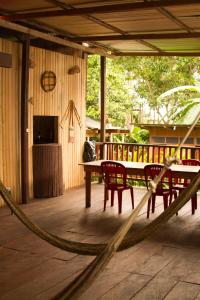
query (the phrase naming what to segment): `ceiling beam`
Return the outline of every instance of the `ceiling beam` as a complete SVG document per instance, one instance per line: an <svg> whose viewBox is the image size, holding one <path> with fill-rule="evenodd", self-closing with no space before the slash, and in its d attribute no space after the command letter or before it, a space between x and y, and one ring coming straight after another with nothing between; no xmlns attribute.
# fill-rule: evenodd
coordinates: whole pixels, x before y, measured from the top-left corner
<svg viewBox="0 0 200 300"><path fill-rule="evenodd" d="M56 43L60 45L67 46L72 48L81 50L87 53L97 54L109 57L114 57L101 49L95 49L83 46L67 40L53 36L49 34L45 33L32 29L28 28L18 24L13 23L0 19L0 26L14 31L24 33L30 35L30 37L34 37L43 39L51 42Z"/></svg>
<svg viewBox="0 0 200 300"><path fill-rule="evenodd" d="M22 19L50 17L67 16L85 15L90 14L106 13L121 12L134 11L138 10L151 9L162 7L167 7L183 5L199 4L199 0L189 0L191 1L185 0L156 0L158 1L144 2L125 3L117 4L113 4L100 6L96 6L79 8L75 8L67 10L52 10L39 12L23 13L12 14L12 16L6 16L4 17L8 20L18 20Z"/></svg>
<svg viewBox="0 0 200 300"><path fill-rule="evenodd" d="M107 52L109 53L109 52L113 54L114 55L120 54L122 52L120 51L119 50L107 45L102 44L97 42L94 42L90 45L96 46L98 48L102 49Z"/></svg>
<svg viewBox="0 0 200 300"><path fill-rule="evenodd" d="M116 56L164 56L168 57L173 56L190 57L200 57L200 51L198 52L189 52L191 53L186 52L182 51L184 52L173 51L169 52L153 52L149 51L141 52L137 52L131 51L133 52L121 52L120 54L116 54Z"/></svg>
<svg viewBox="0 0 200 300"><path fill-rule="evenodd" d="M139 34L119 35L113 35L93 36L83 36L78 38L74 38L70 39L73 41L80 42L86 41L85 42L93 41L97 41L124 40L139 40L139 39L143 40L145 39L149 40L170 39L174 39L193 38L200 38L200 32L194 32L190 33L186 32L181 32L177 33L157 33Z"/></svg>

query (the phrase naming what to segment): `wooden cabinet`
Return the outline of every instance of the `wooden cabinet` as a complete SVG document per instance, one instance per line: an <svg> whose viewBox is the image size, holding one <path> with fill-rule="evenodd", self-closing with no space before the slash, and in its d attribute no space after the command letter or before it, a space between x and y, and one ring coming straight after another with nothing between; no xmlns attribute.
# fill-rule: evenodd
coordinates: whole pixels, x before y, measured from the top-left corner
<svg viewBox="0 0 200 300"><path fill-rule="evenodd" d="M62 148L60 144L34 144L33 147L33 182L34 198L41 198L54 197L59 196L63 194L63 180L62 157Z"/></svg>

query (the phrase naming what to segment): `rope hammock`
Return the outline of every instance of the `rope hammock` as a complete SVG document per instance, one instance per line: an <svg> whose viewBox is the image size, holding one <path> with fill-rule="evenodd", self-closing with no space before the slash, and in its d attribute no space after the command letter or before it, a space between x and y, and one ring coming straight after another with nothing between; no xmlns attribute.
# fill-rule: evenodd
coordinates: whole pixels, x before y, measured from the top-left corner
<svg viewBox="0 0 200 300"><path fill-rule="evenodd" d="M159 175L151 182L151 187L142 198L140 202L120 229L118 230L107 244L98 244L82 243L75 241L66 240L49 232L44 230L34 223L27 217L16 203L12 201L11 196L1 181L0 182L0 194L9 207L22 223L41 238L45 240L49 243L61 249L84 255L96 255L95 259L65 288L52 299L57 300L77 300L96 278L98 274L102 271L116 252L130 247L141 241L160 227L160 225L167 221L181 208L183 207L198 190L200 185L200 172L194 177L189 187L180 194L177 198L163 213L147 226L131 236L127 237L127 234L129 230L133 225L139 213L154 191L163 175L173 162L177 162L177 153L185 142L199 119L200 113L199 113L194 122L179 146L176 150L173 158L168 158L165 163L163 168Z"/></svg>

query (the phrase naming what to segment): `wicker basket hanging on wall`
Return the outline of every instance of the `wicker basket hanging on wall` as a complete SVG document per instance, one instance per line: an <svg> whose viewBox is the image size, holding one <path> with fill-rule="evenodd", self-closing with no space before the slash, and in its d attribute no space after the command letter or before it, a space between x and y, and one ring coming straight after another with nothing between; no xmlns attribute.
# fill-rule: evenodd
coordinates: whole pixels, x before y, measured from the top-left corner
<svg viewBox="0 0 200 300"><path fill-rule="evenodd" d="M41 86L44 91L47 92L53 91L56 85L56 76L54 72L52 71L46 71L42 74L41 79Z"/></svg>

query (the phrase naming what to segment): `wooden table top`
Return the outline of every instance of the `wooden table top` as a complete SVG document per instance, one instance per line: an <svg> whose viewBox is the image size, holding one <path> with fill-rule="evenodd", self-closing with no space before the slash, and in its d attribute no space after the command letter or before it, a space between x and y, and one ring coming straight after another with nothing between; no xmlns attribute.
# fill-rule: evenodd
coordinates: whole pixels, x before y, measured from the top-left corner
<svg viewBox="0 0 200 300"><path fill-rule="evenodd" d="M194 173L198 173L200 169L200 166L195 166L181 165L177 165L173 164L170 168L173 172ZM122 164L127 168L125 169L130 169L143 170L145 165L152 164L152 163L134 162L120 161L116 161ZM98 161L93 161L79 164L84 166L85 170L88 169L88 170L91 169L92 170L93 168L96 169L101 167L101 162L106 161L104 160L96 160ZM161 164L161 165L165 166L162 164Z"/></svg>

